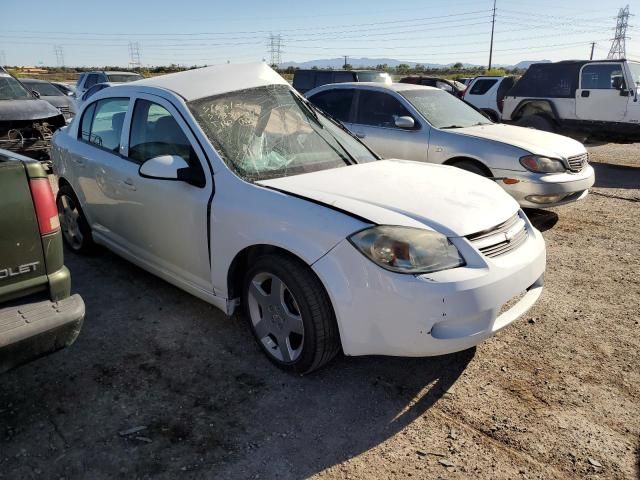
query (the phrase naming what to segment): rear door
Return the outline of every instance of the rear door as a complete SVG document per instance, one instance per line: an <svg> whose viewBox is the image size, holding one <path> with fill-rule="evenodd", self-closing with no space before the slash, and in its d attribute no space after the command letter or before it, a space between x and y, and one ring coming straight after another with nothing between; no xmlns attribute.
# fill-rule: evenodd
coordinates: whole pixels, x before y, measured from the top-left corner
<svg viewBox="0 0 640 480"><path fill-rule="evenodd" d="M427 161L428 144L422 132L422 128L415 114L410 113L407 107L391 94L379 91L360 89L357 93L355 118L349 127L352 132L361 139L373 150L384 158L395 158L419 161ZM395 118L401 116L411 116L416 123L414 129L403 129L395 126Z"/></svg>
<svg viewBox="0 0 640 480"><path fill-rule="evenodd" d="M583 66L580 72L580 88L576 90L576 118L582 120L620 122L624 120L629 100L629 90L626 84L622 63L612 62L604 62L602 63L590 63Z"/></svg>
<svg viewBox="0 0 640 480"><path fill-rule="evenodd" d="M73 150L69 152L69 164L74 172L72 176L76 182L74 189L79 196L89 223L96 234L113 240L119 221L119 207L122 200L122 191L131 188L124 181L117 169L118 163L122 161L121 151L122 147L122 132L130 101L128 97L117 97L98 100L89 105L83 112L78 131L78 142Z"/></svg>
<svg viewBox="0 0 640 480"><path fill-rule="evenodd" d="M355 99L355 89L351 88L333 88L318 93L309 98L312 103L344 124L348 128L352 128L351 121L353 112L355 108L354 97Z"/></svg>

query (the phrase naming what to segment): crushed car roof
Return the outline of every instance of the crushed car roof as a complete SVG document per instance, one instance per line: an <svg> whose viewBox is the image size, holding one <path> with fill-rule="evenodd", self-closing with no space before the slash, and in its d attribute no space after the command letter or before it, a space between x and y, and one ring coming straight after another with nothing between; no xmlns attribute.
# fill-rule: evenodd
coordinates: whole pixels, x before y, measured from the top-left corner
<svg viewBox="0 0 640 480"><path fill-rule="evenodd" d="M284 79L265 63L252 63L248 64L228 64L206 67L139 80L128 84L130 86L149 86L158 87L170 90L180 95L188 101L244 89L276 84L289 85Z"/></svg>

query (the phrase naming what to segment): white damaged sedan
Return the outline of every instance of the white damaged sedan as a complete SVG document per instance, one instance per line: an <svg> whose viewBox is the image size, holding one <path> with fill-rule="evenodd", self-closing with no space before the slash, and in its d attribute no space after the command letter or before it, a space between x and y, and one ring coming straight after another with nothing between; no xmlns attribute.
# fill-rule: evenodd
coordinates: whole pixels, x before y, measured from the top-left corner
<svg viewBox="0 0 640 480"><path fill-rule="evenodd" d="M107 88L82 105L77 121L54 137L52 157L59 180L58 204L65 241L72 250L84 253L96 242L231 315L240 306L263 352L280 367L303 373L319 368L342 350L348 355L429 356L458 351L478 344L524 314L541 295L546 256L543 238L519 208L518 203L492 181L452 167L400 160L379 160L362 143L303 99L277 74L264 64L213 66Z"/></svg>

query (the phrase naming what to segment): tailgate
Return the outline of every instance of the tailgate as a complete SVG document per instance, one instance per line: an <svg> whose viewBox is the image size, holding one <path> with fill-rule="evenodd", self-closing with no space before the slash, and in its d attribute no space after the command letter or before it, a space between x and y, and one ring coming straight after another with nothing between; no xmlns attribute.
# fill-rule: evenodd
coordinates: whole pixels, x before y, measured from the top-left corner
<svg viewBox="0 0 640 480"><path fill-rule="evenodd" d="M4 162L0 160L0 190L1 194L0 217L0 303L18 296L29 294L46 287L47 279L40 234L36 215L25 167L21 161L12 161Z"/></svg>

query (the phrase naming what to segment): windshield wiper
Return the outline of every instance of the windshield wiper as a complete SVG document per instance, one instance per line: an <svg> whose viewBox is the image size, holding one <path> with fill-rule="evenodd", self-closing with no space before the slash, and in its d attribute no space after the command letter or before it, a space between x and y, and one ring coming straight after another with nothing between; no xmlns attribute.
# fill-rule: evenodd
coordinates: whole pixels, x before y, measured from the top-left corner
<svg viewBox="0 0 640 480"><path fill-rule="evenodd" d="M452 129L465 128L465 127L458 125L448 125L450 126L439 127L442 129Z"/></svg>

